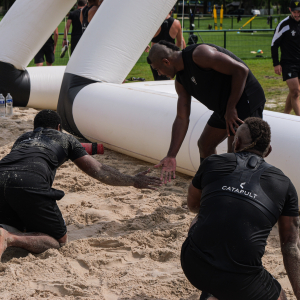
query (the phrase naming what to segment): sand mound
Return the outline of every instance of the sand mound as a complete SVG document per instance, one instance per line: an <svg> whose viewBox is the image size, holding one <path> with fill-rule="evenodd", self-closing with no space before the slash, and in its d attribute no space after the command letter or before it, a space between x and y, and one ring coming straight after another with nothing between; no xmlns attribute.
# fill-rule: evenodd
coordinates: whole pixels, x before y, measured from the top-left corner
<svg viewBox="0 0 300 300"><path fill-rule="evenodd" d="M192 177L178 174L175 180L156 191L140 190L130 187L110 187L88 177L71 162L67 162L57 172L54 187L65 191L66 196L58 203L68 227L70 243L58 250L50 250L38 255L33 255L22 249L10 248L4 252L0 266L0 299L57 299L150 300L169 299L198 300L201 293L191 286L182 272L179 258L181 246L186 236L189 225L194 215L188 212L186 205L186 192ZM9 152L14 141L21 134L32 129L33 119L37 111L33 109L16 109L13 118L0 118L0 159ZM280 251L278 234L269 237L264 263L266 267L283 286L290 300L295 299L284 268ZM106 149L105 154L93 156L98 160L128 174L134 174L146 169L152 165ZM152 173L158 175L158 170Z"/></svg>

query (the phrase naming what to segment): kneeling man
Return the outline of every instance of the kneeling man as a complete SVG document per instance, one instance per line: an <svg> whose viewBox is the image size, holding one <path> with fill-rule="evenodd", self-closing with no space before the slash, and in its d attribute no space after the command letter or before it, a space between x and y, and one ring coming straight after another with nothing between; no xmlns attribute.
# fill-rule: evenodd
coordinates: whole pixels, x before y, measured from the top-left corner
<svg viewBox="0 0 300 300"><path fill-rule="evenodd" d="M265 162L264 158L271 152L270 139L270 126L260 118L247 118L238 129L233 142L234 153L230 153L219 155L212 155L204 160L200 167L189 188L188 197L188 207L193 212L198 213L189 231L188 237L182 246L181 260L183 271L191 283L200 290L211 294L199 299L242 300L283 300L287 299L279 283L262 265L261 259L264 253L267 239L273 226L278 222L281 247L285 268L297 299L300 299L300 265L298 199L296 191L290 179L275 167Z"/></svg>
<svg viewBox="0 0 300 300"><path fill-rule="evenodd" d="M20 247L34 253L40 253L50 248L58 248L67 241L67 228L56 202L64 196L64 192L51 188L57 168L70 158L82 171L90 176L106 184L116 186L133 186L137 188L152 188L160 185L160 178L145 176L148 171L142 172L134 176L125 175L113 168L102 164L87 154L79 141L72 136L61 132L61 119L56 112L49 110L43 110L37 114L34 120L34 131L28 132L20 136L13 145L11 152L0 161L0 259L6 248L11 246Z"/></svg>

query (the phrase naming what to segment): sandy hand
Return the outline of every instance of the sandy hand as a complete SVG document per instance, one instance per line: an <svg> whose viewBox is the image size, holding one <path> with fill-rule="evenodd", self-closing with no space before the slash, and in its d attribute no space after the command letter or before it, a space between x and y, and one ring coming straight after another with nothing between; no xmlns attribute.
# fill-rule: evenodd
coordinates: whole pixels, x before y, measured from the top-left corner
<svg viewBox="0 0 300 300"><path fill-rule="evenodd" d="M176 158L167 156L163 160L159 161L161 162L153 167L157 168L162 167L161 176L160 178L166 185L167 181L169 181L170 183L171 179L173 173L173 179L177 178L176 177L175 175L176 167Z"/></svg>
<svg viewBox="0 0 300 300"><path fill-rule="evenodd" d="M135 188L144 189L149 189L155 190L157 189L152 186L161 186L162 182L161 181L158 177L148 176L145 175L151 171L150 167L148 170L144 171L139 173L134 176L134 186Z"/></svg>

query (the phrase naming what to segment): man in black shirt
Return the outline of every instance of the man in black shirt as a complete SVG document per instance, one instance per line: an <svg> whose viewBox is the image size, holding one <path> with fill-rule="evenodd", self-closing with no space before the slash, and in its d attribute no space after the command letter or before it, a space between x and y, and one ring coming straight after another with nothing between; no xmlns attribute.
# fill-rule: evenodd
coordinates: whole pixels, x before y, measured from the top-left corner
<svg viewBox="0 0 300 300"><path fill-rule="evenodd" d="M81 10L86 6L86 0L78 0L77 5L77 9L74 11L70 12L66 25L64 32L63 47L67 45L68 45L67 38L68 33L71 25L72 25L71 42L71 54L72 54L74 50L82 35L82 28L81 24L80 19Z"/></svg>
<svg viewBox="0 0 300 300"><path fill-rule="evenodd" d="M278 220L280 240L284 263L290 281L297 299L300 299L300 268L298 198L295 188L289 178L275 167L266 163L263 158L271 152L270 140L271 134L269 125L260 118L247 118L244 124L239 127L235 136L233 147L235 153L230 153L219 155L212 155L203 161L189 188L187 202L189 208L192 212L199 213L191 225L188 236L182 247L181 260L183 270L191 283L200 290L204 290L221 300L286 300L286 296L279 283L266 271L262 265L261 259L265 251L266 242L272 228ZM216 298L210 297L206 299L212 300Z"/></svg>
<svg viewBox="0 0 300 300"><path fill-rule="evenodd" d="M37 66L43 66L44 60L45 62L44 56L46 59L46 65L51 67L55 60L55 54L58 38L58 28L56 28L53 34L54 36L54 38L52 38L52 34L50 37L43 46L40 50L35 56L34 58L34 62L36 65Z"/></svg>
<svg viewBox="0 0 300 300"><path fill-rule="evenodd" d="M200 154L200 162L212 154L216 153L216 146L228 137L228 152L232 152L232 143L236 128L241 124L246 117L253 116L262 118L262 114L265 102L265 98L263 90L259 83L245 63L229 51L221 47L210 44L192 45L181 51L173 44L162 41L153 46L149 53L148 62L161 75L165 75L172 79L176 75L175 87L178 95L177 114L173 126L171 143L167 155L156 167L163 166L161 178L165 175L165 181L171 180L172 172L175 179L176 161L176 156L186 135L188 129L191 104L191 95L198 100L214 112L210 118L202 133L198 143Z"/></svg>
<svg viewBox="0 0 300 300"><path fill-rule="evenodd" d="M274 70L276 74L283 76L283 81L286 81L289 88L289 93L286 100L286 104L284 112L285 113L289 114L293 108L296 115L300 115L299 91L300 65L300 2L292 0L289 8L291 15L280 22L276 28L272 41L271 48ZM281 50L281 60L279 63L278 54L278 50L279 46Z"/></svg>
<svg viewBox="0 0 300 300"><path fill-rule="evenodd" d="M61 119L56 112L49 110L43 110L37 114L34 120L34 131L23 134L15 142L10 153L0 161L0 260L2 254L7 247L14 246L23 248L35 253L40 253L50 248L58 248L67 241L67 230L64 220L56 202L64 196L64 192L51 188L57 168L70 158L82 171L90 176L106 184L117 186L133 186L137 188L151 188L160 185L160 178L145 176L149 171L141 172L134 176L122 174L115 169L100 163L87 153L80 143L73 136L61 132Z"/></svg>

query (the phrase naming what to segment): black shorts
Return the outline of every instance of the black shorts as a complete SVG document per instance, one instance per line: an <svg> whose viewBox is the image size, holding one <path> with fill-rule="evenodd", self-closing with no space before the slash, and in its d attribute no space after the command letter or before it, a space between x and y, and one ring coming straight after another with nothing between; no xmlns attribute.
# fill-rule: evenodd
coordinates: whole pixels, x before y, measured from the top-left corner
<svg viewBox="0 0 300 300"><path fill-rule="evenodd" d="M300 78L300 64L298 65L299 64L283 63L281 65L282 69L282 73L283 81L285 81L289 79L296 78Z"/></svg>
<svg viewBox="0 0 300 300"><path fill-rule="evenodd" d="M150 67L155 81L168 80L169 80L171 79L166 76L162 75L158 75L158 73L155 69L154 70L150 64Z"/></svg>
<svg viewBox="0 0 300 300"><path fill-rule="evenodd" d="M45 61L44 59L44 55L46 58L46 62L50 63L51 64L55 61L54 50L54 45L52 44L45 44L41 49L36 55L34 58L34 62L35 64L42 63Z"/></svg>
<svg viewBox="0 0 300 300"><path fill-rule="evenodd" d="M5 224L14 227L23 232L38 232L47 234L56 239L60 239L67 233L67 229L61 213L55 201L60 199L64 196L64 192L50 187L48 182L41 176L35 173L24 171L2 171L0 174L0 224Z"/></svg>
<svg viewBox="0 0 300 300"><path fill-rule="evenodd" d="M263 118L263 114L264 104L263 105L257 108L254 112L250 113L250 108L238 109L237 111L239 119L244 120L249 117L257 117L262 119ZM216 128L222 129L226 129L226 122L224 117L220 117L215 111L211 116L207 123L210 126ZM234 135L230 130L230 135L232 136Z"/></svg>
<svg viewBox="0 0 300 300"><path fill-rule="evenodd" d="M205 291L210 293L220 300L278 300L281 291L281 287L278 281L275 279L263 268L256 273L246 274L240 273L226 272L215 268L202 259L195 250L188 237L182 246L181 255L181 262L182 268L187 278L193 286L202 291Z"/></svg>

